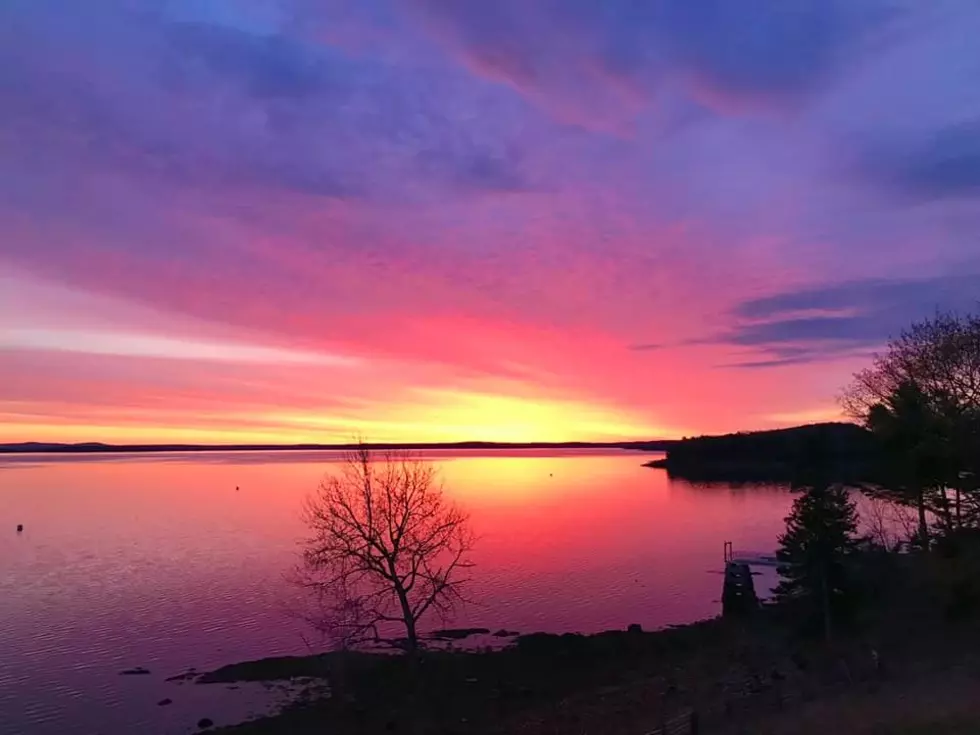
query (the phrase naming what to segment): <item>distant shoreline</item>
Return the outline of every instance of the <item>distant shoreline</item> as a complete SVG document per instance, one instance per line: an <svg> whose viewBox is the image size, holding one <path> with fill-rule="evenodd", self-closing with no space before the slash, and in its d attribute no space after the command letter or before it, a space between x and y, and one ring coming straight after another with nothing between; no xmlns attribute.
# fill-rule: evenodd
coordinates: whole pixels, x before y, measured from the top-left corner
<svg viewBox="0 0 980 735"><path fill-rule="evenodd" d="M790 482L797 476L801 462L818 462L823 469L839 481L865 480L874 472L877 455L877 446L870 431L853 423L829 422L774 430L688 438L675 442L665 450L666 457L647 462L643 466L667 471L668 476L693 482Z"/></svg>
<svg viewBox="0 0 980 735"><path fill-rule="evenodd" d="M268 444L203 445L199 444L143 444L121 445L92 442L88 443L49 443L31 442L0 444L0 454L82 454L190 452L237 452L260 451L264 452L295 451L348 451L363 446L375 450L498 450L502 451L520 449L618 449L640 451L666 451L674 442L670 440L619 442L544 442L506 443L473 441L450 443L372 443L361 445L352 443L340 444L296 444L290 445Z"/></svg>

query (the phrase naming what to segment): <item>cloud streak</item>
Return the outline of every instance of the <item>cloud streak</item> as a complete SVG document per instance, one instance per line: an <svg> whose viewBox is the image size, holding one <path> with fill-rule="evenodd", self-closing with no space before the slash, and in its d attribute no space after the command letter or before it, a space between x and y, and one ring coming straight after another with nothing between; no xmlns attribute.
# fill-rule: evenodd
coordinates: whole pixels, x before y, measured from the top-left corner
<svg viewBox="0 0 980 735"><path fill-rule="evenodd" d="M259 363L287 365L316 365L346 367L354 367L362 363L355 357L246 344L203 341L159 335L121 333L117 332L58 329L1 329L0 334L0 350L35 350L79 353L125 357L141 357L209 362L230 362L240 364Z"/></svg>
<svg viewBox="0 0 980 735"><path fill-rule="evenodd" d="M502 0L490 3L467 0L261 0L257 2L8 0L0 7L0 379L5 438L82 438L87 425L117 436L163 435L324 437L373 432L386 437L539 435L543 439L728 431L819 413L866 355L907 324L940 308L972 309L979 287L976 242L980 213L974 170L980 102L971 70L979 65L980 8L964 0L927 5L890 0L731 3L718 0Z"/></svg>
<svg viewBox="0 0 980 735"><path fill-rule="evenodd" d="M880 145L870 146L865 165L869 176L900 196L915 200L932 201L947 198L972 198L980 194L980 118L969 122L947 127L934 132L923 139L901 145L897 143L887 147Z"/></svg>
<svg viewBox="0 0 980 735"><path fill-rule="evenodd" d="M980 304L980 273L891 281L876 279L849 282L787 292L742 302L733 311L739 321L735 328L718 338L719 342L736 346L759 348L772 357L766 359L735 363L734 367L761 368L800 364L866 353L895 337L913 321L943 311L971 311Z"/></svg>
<svg viewBox="0 0 980 735"><path fill-rule="evenodd" d="M610 99L609 88L615 85L628 98L645 97L652 102L663 88L677 81L694 97L711 105L751 107L777 106L803 97L863 52L866 37L886 25L894 15L893 5L885 2L846 3L835 0L806 0L788 5L776 1L735 4L713 0L668 0L656 3L638 3L631 0L577 0L571 3L507 0L490 4L474 0L414 0L412 5L434 36L461 55L473 68L492 79L502 80L560 109L573 110L581 116L602 115L602 109L587 109L587 98Z"/></svg>

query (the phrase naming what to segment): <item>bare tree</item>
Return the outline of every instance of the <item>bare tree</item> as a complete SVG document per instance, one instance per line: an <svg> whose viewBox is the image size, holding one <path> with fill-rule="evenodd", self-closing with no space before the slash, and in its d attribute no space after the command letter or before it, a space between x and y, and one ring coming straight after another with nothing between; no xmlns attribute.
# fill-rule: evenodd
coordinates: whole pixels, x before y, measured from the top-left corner
<svg viewBox="0 0 980 735"><path fill-rule="evenodd" d="M889 343L886 351L876 357L872 367L859 372L841 397L845 411L862 422L882 439L898 475L892 482L918 510L920 543L928 548L927 512L931 512L947 531L962 525L974 505L974 490L965 479L975 474L980 443L980 315L941 314L914 324Z"/></svg>
<svg viewBox="0 0 980 735"><path fill-rule="evenodd" d="M872 543L883 550L896 551L915 538L918 532L914 510L873 494L861 494L856 496L858 510L860 530Z"/></svg>
<svg viewBox="0 0 980 735"><path fill-rule="evenodd" d="M980 404L980 314L964 316L940 312L933 317L916 323L889 342L885 353L876 355L873 366L859 372L841 397L844 410L855 419L866 421L875 405L886 404L902 386L912 385L927 398L932 408L954 416L975 411Z"/></svg>
<svg viewBox="0 0 980 735"><path fill-rule="evenodd" d="M403 626L406 649L413 654L418 650L418 622L428 614L449 615L462 598L473 540L466 515L444 497L434 466L406 453L375 453L363 445L346 455L338 472L328 475L304 505L304 519L311 533L305 541L299 581L317 595L320 613L315 627L338 647L350 648L369 640L383 640L381 632L393 624Z"/></svg>

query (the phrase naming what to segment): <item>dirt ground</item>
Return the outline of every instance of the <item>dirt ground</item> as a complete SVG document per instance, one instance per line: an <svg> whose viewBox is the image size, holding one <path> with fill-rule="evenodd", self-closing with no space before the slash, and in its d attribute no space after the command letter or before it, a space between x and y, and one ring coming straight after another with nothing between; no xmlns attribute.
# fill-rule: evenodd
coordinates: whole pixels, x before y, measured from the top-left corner
<svg viewBox="0 0 980 735"><path fill-rule="evenodd" d="M749 722L736 724L724 731L724 735L739 735L745 733L763 735L980 735L980 669L962 667L937 673L916 681L886 682L871 689L866 686L857 687L853 691L787 708L785 712L771 715Z"/></svg>

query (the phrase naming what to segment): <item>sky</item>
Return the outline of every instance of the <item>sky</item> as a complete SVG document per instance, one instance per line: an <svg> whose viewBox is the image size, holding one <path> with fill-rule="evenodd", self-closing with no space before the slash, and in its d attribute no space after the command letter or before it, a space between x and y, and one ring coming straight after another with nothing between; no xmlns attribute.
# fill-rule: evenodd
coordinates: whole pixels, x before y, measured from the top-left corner
<svg viewBox="0 0 980 735"><path fill-rule="evenodd" d="M4 0L0 5L0 441L267 442L644 439L782 426L840 417L836 397L856 370L909 322L944 309L974 309L980 292L980 4L973 0L183 0Z"/></svg>

